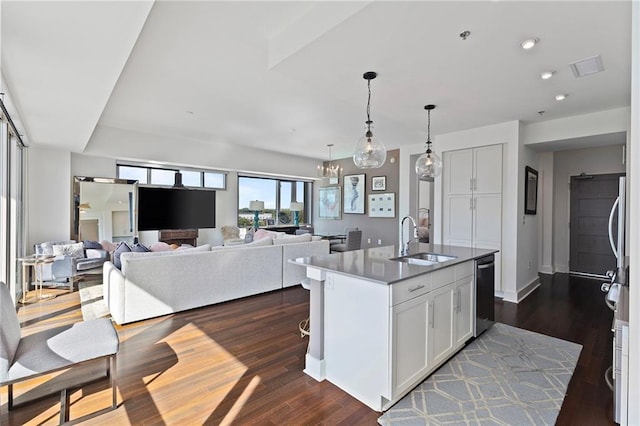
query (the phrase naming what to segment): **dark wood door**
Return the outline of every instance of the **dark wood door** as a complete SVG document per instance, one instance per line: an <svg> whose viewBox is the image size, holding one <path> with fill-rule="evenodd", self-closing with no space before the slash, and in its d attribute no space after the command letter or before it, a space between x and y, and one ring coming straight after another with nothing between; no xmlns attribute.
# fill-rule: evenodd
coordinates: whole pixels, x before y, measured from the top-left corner
<svg viewBox="0 0 640 426"><path fill-rule="evenodd" d="M625 174L605 174L603 175L584 175L571 177L570 222L570 256L569 263L570 271L580 273L603 276L607 270L616 269L616 259L611 249L608 234L608 222L611 209L618 195L618 185L619 177ZM614 230L617 225L617 215L614 219Z"/></svg>

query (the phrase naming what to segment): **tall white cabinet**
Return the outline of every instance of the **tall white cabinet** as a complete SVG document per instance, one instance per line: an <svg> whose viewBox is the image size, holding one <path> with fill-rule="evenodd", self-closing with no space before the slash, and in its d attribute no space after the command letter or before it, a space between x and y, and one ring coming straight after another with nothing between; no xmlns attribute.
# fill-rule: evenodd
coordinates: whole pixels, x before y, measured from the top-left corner
<svg viewBox="0 0 640 426"><path fill-rule="evenodd" d="M443 152L443 244L479 248L491 248L501 250L502 234L502 145L492 145L467 149ZM496 291L502 291L501 270L501 255L499 251L496 255L496 272L495 285Z"/></svg>

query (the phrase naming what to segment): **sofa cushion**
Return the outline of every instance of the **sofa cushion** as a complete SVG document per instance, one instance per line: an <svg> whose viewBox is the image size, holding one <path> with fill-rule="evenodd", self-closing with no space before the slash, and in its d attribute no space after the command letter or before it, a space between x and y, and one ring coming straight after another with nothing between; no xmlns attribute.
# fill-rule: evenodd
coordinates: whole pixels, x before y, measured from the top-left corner
<svg viewBox="0 0 640 426"><path fill-rule="evenodd" d="M117 247L117 244L114 243L106 240L102 240L101 242L102 248L106 250L111 253L112 252L114 252Z"/></svg>
<svg viewBox="0 0 640 426"><path fill-rule="evenodd" d="M77 242L74 240L67 240L65 241L54 241L44 242L40 244L35 244L35 254L53 255L53 245L60 245L71 244Z"/></svg>
<svg viewBox="0 0 640 426"><path fill-rule="evenodd" d="M278 245L296 243L308 242L312 241L312 235L308 233L306 234L299 235L293 236L289 236L275 239L273 242L274 245Z"/></svg>
<svg viewBox="0 0 640 426"><path fill-rule="evenodd" d="M54 256L71 256L76 258L81 259L85 257L84 246L82 242L78 243L66 244L57 244L52 247Z"/></svg>
<svg viewBox="0 0 640 426"><path fill-rule="evenodd" d="M120 242L114 251L113 256L113 264L117 267L115 268L121 269L122 266L121 261L121 254L125 253L130 252L132 251L130 246L125 242L123 241L124 242Z"/></svg>

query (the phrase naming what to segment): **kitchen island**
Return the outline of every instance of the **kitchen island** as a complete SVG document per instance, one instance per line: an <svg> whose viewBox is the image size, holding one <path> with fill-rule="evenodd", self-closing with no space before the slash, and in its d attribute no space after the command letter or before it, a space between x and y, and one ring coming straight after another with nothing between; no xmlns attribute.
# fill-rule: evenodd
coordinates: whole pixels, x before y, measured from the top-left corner
<svg viewBox="0 0 640 426"><path fill-rule="evenodd" d="M473 336L475 316L474 260L496 252L497 250L413 243L406 256L399 259L399 246L387 246L327 255L296 259L291 261L306 267L311 291L310 300L310 339L304 372L319 381L328 380L375 410L382 411L390 407L451 357ZM439 254L439 258L429 257L433 262L421 259L420 253Z"/></svg>

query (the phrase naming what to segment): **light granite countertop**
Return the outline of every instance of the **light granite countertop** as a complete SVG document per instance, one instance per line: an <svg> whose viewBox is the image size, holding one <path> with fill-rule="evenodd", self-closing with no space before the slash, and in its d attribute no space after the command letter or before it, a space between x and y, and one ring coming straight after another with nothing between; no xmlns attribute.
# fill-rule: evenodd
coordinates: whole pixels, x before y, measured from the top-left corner
<svg viewBox="0 0 640 426"><path fill-rule="evenodd" d="M411 243L409 255L417 253L432 253L456 257L454 259L428 266L412 264L391 260L399 256L399 245L384 246L319 256L308 257L293 259L288 262L314 267L323 270L365 279L370 281L388 285L443 268L498 252L498 250L418 243Z"/></svg>

